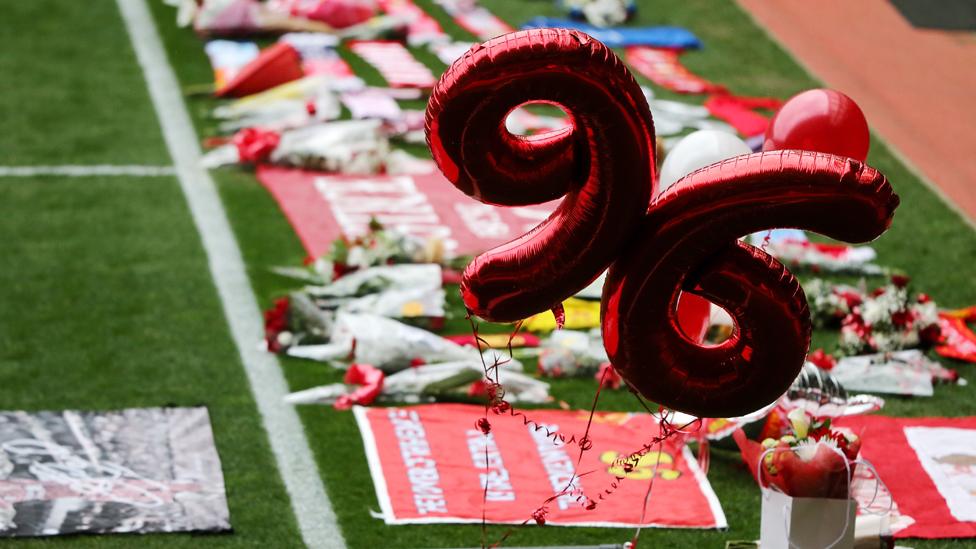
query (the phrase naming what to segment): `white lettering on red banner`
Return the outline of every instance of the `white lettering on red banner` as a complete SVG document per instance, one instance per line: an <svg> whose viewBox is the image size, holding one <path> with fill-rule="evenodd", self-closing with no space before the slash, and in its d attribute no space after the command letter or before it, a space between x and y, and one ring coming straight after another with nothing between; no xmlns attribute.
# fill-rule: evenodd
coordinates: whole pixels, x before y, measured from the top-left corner
<svg viewBox="0 0 976 549"><path fill-rule="evenodd" d="M385 226L398 228L409 234L423 238L435 238L444 242L446 250L452 251L457 248L451 229L445 225L425 194L419 191L410 176L398 176L381 180L373 179L356 179L319 177L314 180L315 187L330 206L331 211L346 237L355 237L366 233L371 220L375 219Z"/></svg>
<svg viewBox="0 0 976 549"><path fill-rule="evenodd" d="M721 528L726 524L720 505L681 435L668 439L662 445L653 494L643 516L644 500L658 456L649 457L630 472L621 472L616 460L660 430L655 418L647 414L600 413L554 410L525 410L533 422L527 426L521 417L493 414L488 437L474 427L477 420L484 417L484 405L432 404L391 409L354 407L354 413L363 437L368 466L386 524L481 522L519 524L532 520L532 513L545 506L547 524L614 527L653 526ZM557 432L568 438L586 433L591 448L580 456L578 445L567 445L546 435ZM447 512L418 511L417 496L437 496L437 508ZM612 494L589 508L584 504L606 491L614 483ZM574 472L586 471L583 483Z"/></svg>
<svg viewBox="0 0 976 549"><path fill-rule="evenodd" d="M353 238L366 233L371 217L421 238L433 237L441 240L446 257L477 254L511 240L530 230L551 214L557 205L557 201L530 207L499 207L482 204L458 191L440 172L400 176L372 175L355 176L323 173L273 166L258 166L257 177L279 204L311 257L318 257L329 250L333 241L342 236Z"/></svg>
<svg viewBox="0 0 976 549"><path fill-rule="evenodd" d="M447 513L446 503L443 490L439 485L439 476L435 461L431 457L431 451L424 428L416 412L402 409L390 409L389 418L399 443L400 453L407 470L417 512L422 515L433 513Z"/></svg>
<svg viewBox="0 0 976 549"><path fill-rule="evenodd" d="M559 427L555 425L543 425L541 429L530 423L526 427L535 444L552 489L555 494L561 494L555 499L560 510L567 510L575 503L578 496L583 490L580 480L576 475L576 469L573 461L560 443L555 442L550 433L556 433Z"/></svg>
<svg viewBox="0 0 976 549"><path fill-rule="evenodd" d="M485 501L492 502L515 501L515 494L511 484L509 474L503 463L502 457L495 443L494 436L490 433L486 435L478 430L471 429L466 432L469 450L474 466L482 470L479 474L480 483L485 492Z"/></svg>

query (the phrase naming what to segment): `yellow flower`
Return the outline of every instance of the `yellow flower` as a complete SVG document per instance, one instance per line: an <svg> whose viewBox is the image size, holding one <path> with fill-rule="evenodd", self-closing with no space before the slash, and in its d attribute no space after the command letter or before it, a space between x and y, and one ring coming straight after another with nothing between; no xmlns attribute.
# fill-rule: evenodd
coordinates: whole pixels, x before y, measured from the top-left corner
<svg viewBox="0 0 976 549"><path fill-rule="evenodd" d="M802 408L797 408L789 411L788 418L790 421L797 439L803 439L807 437L811 421L810 416Z"/></svg>

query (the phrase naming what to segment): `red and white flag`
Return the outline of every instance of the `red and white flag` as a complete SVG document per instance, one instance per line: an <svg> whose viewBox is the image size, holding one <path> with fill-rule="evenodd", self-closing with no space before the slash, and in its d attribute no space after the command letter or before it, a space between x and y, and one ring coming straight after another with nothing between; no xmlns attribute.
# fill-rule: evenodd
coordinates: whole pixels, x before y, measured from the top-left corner
<svg viewBox="0 0 976 549"><path fill-rule="evenodd" d="M534 410L525 412L533 421L507 414L490 416L491 430L486 436L475 424L486 410L482 405L436 404L397 408L354 408L383 516L386 524L433 523L481 523L483 515L487 522L518 524L540 518L551 525L635 527L640 523L644 499L653 476L654 482L643 526L694 528L726 528L724 513L705 476L680 435L652 448L628 467L622 462L659 432L658 423L649 414L595 413L586 438L593 444L580 458L580 445L559 442L549 433L580 439L587 430L589 411Z"/></svg>
<svg viewBox="0 0 976 549"><path fill-rule="evenodd" d="M895 537L940 538L976 537L976 417L942 418L898 418L878 416L853 416L839 419L837 424L851 429L862 438L860 457L871 463L890 492L893 503L891 514L891 527ZM874 500L879 496L870 482L870 489L859 500Z"/></svg>
<svg viewBox="0 0 976 549"><path fill-rule="evenodd" d="M398 41L353 41L349 43L350 49L377 69L392 87L432 88L436 82L436 78L428 67L416 59L404 45Z"/></svg>
<svg viewBox="0 0 976 549"><path fill-rule="evenodd" d="M529 231L550 215L557 205L557 201L536 206L514 207L497 207L481 203L461 193L437 170L421 175L341 175L272 166L259 166L256 176L277 201L311 257L318 257L328 251L333 241L342 236L352 238L367 233L370 220L375 219L384 225L423 239L434 238L441 240L448 256L476 254L509 241Z"/></svg>

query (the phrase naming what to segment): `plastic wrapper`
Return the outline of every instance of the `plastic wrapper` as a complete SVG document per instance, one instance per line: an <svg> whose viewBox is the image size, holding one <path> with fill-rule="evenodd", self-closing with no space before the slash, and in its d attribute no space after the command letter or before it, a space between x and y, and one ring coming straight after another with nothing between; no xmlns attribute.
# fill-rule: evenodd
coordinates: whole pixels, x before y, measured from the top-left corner
<svg viewBox="0 0 976 549"><path fill-rule="evenodd" d="M552 377L593 377L599 370L600 366L609 360L605 351L599 329L587 331L561 330L554 332L547 338L543 342L538 364L538 370L541 375Z"/></svg>
<svg viewBox="0 0 976 549"><path fill-rule="evenodd" d="M278 132L319 122L325 122L337 119L341 114L341 107L335 95L329 92L322 92L314 98L306 101L297 99L284 99L257 104L245 109L226 110L216 109L214 115L222 120L217 127L223 132L232 132L249 127L257 127Z"/></svg>
<svg viewBox="0 0 976 549"><path fill-rule="evenodd" d="M273 164L322 171L355 174L373 174L382 171L389 151L389 143L381 131L381 120L356 120L352 121L337 121L310 125L280 132L278 145L268 154L267 161ZM250 160L241 154L238 146L232 144L219 147L207 153L203 159L204 166L211 168Z"/></svg>
<svg viewBox="0 0 976 549"><path fill-rule="evenodd" d="M753 245L760 246L783 263L792 267L806 268L816 271L870 275L881 275L884 271L881 267L871 262L877 257L875 250L869 246L852 246L848 245L811 242L802 231L792 230L776 230L768 232L754 233L750 238Z"/></svg>
<svg viewBox="0 0 976 549"><path fill-rule="evenodd" d="M376 396L377 402L417 403L441 400L454 401L478 397L472 394L472 388L477 388L483 379L484 371L479 360L472 360L423 365L403 370L384 377L382 389ZM548 383L504 367L498 369L498 379L504 390L508 401L539 404L550 400ZM316 387L290 394L284 400L291 404L334 404L338 406L362 392L362 388L346 382Z"/></svg>
<svg viewBox="0 0 976 549"><path fill-rule="evenodd" d="M288 327L291 334L290 339L287 335L285 341L279 341L280 344L299 344L322 343L327 342L332 334L335 318L334 311L323 310L306 294L299 292L295 292L289 295Z"/></svg>
<svg viewBox="0 0 976 549"><path fill-rule="evenodd" d="M654 119L656 136L672 136L683 135L688 129L699 130L713 130L726 132L735 135L735 129L727 123L712 119L708 110L702 106L671 100L655 99L652 90L645 86L641 87L647 100Z"/></svg>
<svg viewBox="0 0 976 549"><path fill-rule="evenodd" d="M306 105L311 101L315 101L319 96L337 91L346 91L352 89L363 89L362 81L354 82L346 82L347 86L336 87L333 79L323 75L313 75L281 85L261 93L250 95L216 107L213 112L213 116L218 119L229 120L243 118L265 109L270 105L282 101L296 101Z"/></svg>
<svg viewBox="0 0 976 549"><path fill-rule="evenodd" d="M381 123L376 120L330 122L304 127L283 133L279 147L271 154L270 161L276 164L323 171L357 174L371 174L379 172L389 151L389 144L380 131Z"/></svg>
<svg viewBox="0 0 976 549"><path fill-rule="evenodd" d="M402 265L384 265L365 268L349 273L327 285L306 287L306 292L310 295L317 297L360 297L386 290L405 290L415 288L441 288L442 270L440 266L435 264L404 264Z"/></svg>
<svg viewBox="0 0 976 549"><path fill-rule="evenodd" d="M785 416L791 410L799 408L819 417L828 417L832 418L870 413L880 410L884 405L884 400L877 396L862 394L851 395L839 380L830 372L824 370L812 363L807 362L799 375L784 396L780 399L774 412L779 411Z"/></svg>
<svg viewBox="0 0 976 549"><path fill-rule="evenodd" d="M407 319L419 317L436 318L442 319L445 315L445 291L440 288L422 288L389 289L346 301L340 306L341 310L356 313L361 313L379 315L387 317Z"/></svg>
<svg viewBox="0 0 976 549"><path fill-rule="evenodd" d="M939 363L927 358L920 350L909 350L898 352L856 356L841 358L830 372L847 389L876 393L921 396L932 396L934 392L933 383L937 381L950 382L957 382L959 378L955 371L944 368Z"/></svg>
<svg viewBox="0 0 976 549"><path fill-rule="evenodd" d="M399 149L395 149L390 151L386 158L385 165L385 172L389 175L399 175L428 174L436 169L432 161L414 156L407 152Z"/></svg>
<svg viewBox="0 0 976 549"><path fill-rule="evenodd" d="M761 443L749 440L741 430L737 431L733 435L747 466L762 487L770 486L791 497L814 498L849 499L856 460L861 446L861 439L847 430L832 428L830 419L817 418L798 408L789 414L789 434L776 438L765 438Z"/></svg>
<svg viewBox="0 0 976 549"><path fill-rule="evenodd" d="M784 493L793 497L847 499L851 476L854 466L845 466L845 456L849 461L854 458L837 454L827 443L815 442L793 448L782 445L774 446L773 451L768 454L772 458L763 470L764 484L775 486ZM763 453L761 444L747 442L743 455L747 465L758 466L759 456Z"/></svg>
<svg viewBox="0 0 976 549"><path fill-rule="evenodd" d="M403 320L418 325L433 326L442 325L445 314L445 293L441 286L441 267L435 264L406 264L381 266L351 272L331 283L309 286L289 296L284 323L277 319L282 313L275 314L275 309L266 313L270 319L267 328L268 346L274 351L294 345L327 342L332 335L333 320L336 311L384 316Z"/></svg>
<svg viewBox="0 0 976 549"><path fill-rule="evenodd" d="M371 364L389 373L420 364L459 361L481 360L476 349L460 346L440 336L395 320L371 314L357 314L340 311L337 315L330 341L326 344L289 347L285 352L290 356L321 361L334 361L338 367L345 362L355 362ZM501 354L489 349L486 360L489 365L497 358L501 360ZM521 365L512 360L517 369L521 369Z"/></svg>

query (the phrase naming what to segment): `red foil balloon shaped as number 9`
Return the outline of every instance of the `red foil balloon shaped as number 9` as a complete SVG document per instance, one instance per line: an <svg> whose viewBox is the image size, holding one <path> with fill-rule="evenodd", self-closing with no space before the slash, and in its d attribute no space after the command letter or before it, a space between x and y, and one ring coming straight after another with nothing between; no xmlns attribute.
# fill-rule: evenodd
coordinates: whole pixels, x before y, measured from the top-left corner
<svg viewBox="0 0 976 549"><path fill-rule="evenodd" d="M653 125L647 103L632 76L609 49L585 34L571 30L537 29L505 35L473 48L444 74L434 90L427 111L428 140L435 159L447 178L465 193L485 203L504 205L534 204L565 196L552 216L527 234L477 257L463 273L462 298L471 312L491 321L514 321L554 307L586 285L610 264L602 305L603 337L611 362L632 388L661 405L703 417L728 417L749 413L777 399L797 376L808 348L811 328L805 297L793 275L765 252L737 241L745 234L769 228L792 227L816 231L850 243L873 240L887 229L899 200L882 174L850 158L804 151L778 151L739 156L689 174L648 205L654 186ZM572 127L531 137L511 136L503 126L508 112L526 102L554 102L570 115ZM737 324L732 336L722 344L708 346L679 319L678 304L701 303L700 297L727 309Z"/></svg>

